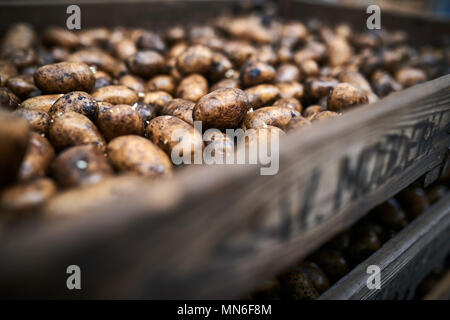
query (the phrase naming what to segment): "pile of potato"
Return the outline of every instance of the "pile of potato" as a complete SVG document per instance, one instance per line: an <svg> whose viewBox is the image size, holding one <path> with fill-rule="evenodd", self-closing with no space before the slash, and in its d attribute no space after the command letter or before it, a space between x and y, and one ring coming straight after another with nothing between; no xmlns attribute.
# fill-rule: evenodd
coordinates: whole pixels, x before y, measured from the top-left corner
<svg viewBox="0 0 450 320"><path fill-rule="evenodd" d="M443 177L440 181L424 190L419 183L414 183L396 195L372 210L352 227L336 236L304 260L280 274L276 278L266 281L258 290L251 294L250 298L261 300L270 299L309 300L317 298L331 286L362 262L378 250L386 242L392 238L410 222L426 211L432 205L449 194L449 181L447 172L447 177Z"/></svg>
<svg viewBox="0 0 450 320"><path fill-rule="evenodd" d="M314 20L306 24L252 14L241 17L223 16L208 24L184 28L176 25L160 33L138 28L95 28L72 32L60 27L50 27L39 32L23 22L10 27L2 41L0 51L0 114L0 148L2 152L0 210L14 213L35 211L60 191L99 183L119 174L134 174L155 178L172 177L174 165L169 155L177 143L201 148L213 143L215 150L224 154L235 151L224 130L237 128L284 132L306 127L317 121L335 117L352 107L373 102L387 95L448 72L448 49L434 47L412 48L404 32L355 33L345 24L332 27ZM214 128L221 130L203 139L202 133L193 129L193 121L202 121L203 130ZM176 142L169 139L176 129L185 133Z"/></svg>

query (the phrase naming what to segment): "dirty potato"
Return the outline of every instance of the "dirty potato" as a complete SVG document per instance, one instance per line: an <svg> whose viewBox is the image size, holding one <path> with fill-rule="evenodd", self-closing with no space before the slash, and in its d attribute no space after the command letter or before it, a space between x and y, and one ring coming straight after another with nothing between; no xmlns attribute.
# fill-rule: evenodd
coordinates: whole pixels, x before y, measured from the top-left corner
<svg viewBox="0 0 450 320"><path fill-rule="evenodd" d="M268 84L262 84L246 89L245 92L248 96L250 107L254 109L269 105L276 100L280 98L280 90L276 86Z"/></svg>
<svg viewBox="0 0 450 320"><path fill-rule="evenodd" d="M222 129L233 128L237 127L245 115L249 107L248 95L243 91L239 89L219 89L206 95L199 100L193 111L193 117L195 121L201 121L203 126L206 128L216 128L220 130Z"/></svg>
<svg viewBox="0 0 450 320"><path fill-rule="evenodd" d="M158 112L164 107L172 100L172 96L168 93L164 91L156 91L152 92L146 92L142 100L143 103L149 104L155 107L156 107Z"/></svg>
<svg viewBox="0 0 450 320"><path fill-rule="evenodd" d="M23 99L34 93L38 93L38 89L34 84L33 76L28 74L24 74L9 78L6 83L7 88L11 90L14 94Z"/></svg>
<svg viewBox="0 0 450 320"><path fill-rule="evenodd" d="M50 125L50 116L45 111L23 108L18 108L14 113L19 116L27 120L29 124L31 129L37 132L45 135L48 133L48 129Z"/></svg>
<svg viewBox="0 0 450 320"><path fill-rule="evenodd" d="M149 91L164 91L172 95L175 91L176 86L176 82L174 78L172 76L168 75L157 75L151 79L147 82L146 86Z"/></svg>
<svg viewBox="0 0 450 320"><path fill-rule="evenodd" d="M316 114L320 112L325 111L324 107L320 105L310 105L304 110L303 115L304 117L309 119L309 120Z"/></svg>
<svg viewBox="0 0 450 320"><path fill-rule="evenodd" d="M45 175L50 164L54 157L55 153L53 147L47 139L36 132L31 132L30 137L25 157L20 167L18 175L18 179L22 181L44 176Z"/></svg>
<svg viewBox="0 0 450 320"><path fill-rule="evenodd" d="M161 109L161 115L172 115L177 117L183 120L193 126L193 110L196 104L191 101L177 98L170 101L166 106Z"/></svg>
<svg viewBox="0 0 450 320"><path fill-rule="evenodd" d="M289 122L292 119L296 117L301 117L301 114L299 112L292 109L280 107L264 107L247 113L242 121L242 127L245 131L250 128L263 128L267 126L273 126L281 128L285 127Z"/></svg>
<svg viewBox="0 0 450 320"><path fill-rule="evenodd" d="M339 114L335 112L326 110L326 111L319 112L315 114L311 117L310 118L311 122L319 121L324 119L331 118L339 116Z"/></svg>
<svg viewBox="0 0 450 320"><path fill-rule="evenodd" d="M201 74L209 71L211 66L212 62L213 55L211 51L208 47L201 45L196 45L189 47L182 53L177 57L176 65L179 71L184 74L199 73Z"/></svg>
<svg viewBox="0 0 450 320"><path fill-rule="evenodd" d="M308 119L301 116L297 116L293 118L283 127L283 130L288 131L294 130L294 129L307 127L311 126L311 122Z"/></svg>
<svg viewBox="0 0 450 320"><path fill-rule="evenodd" d="M208 82L204 77L199 74L193 74L183 79L180 82L176 91L176 97L196 102L203 96L207 94L208 90Z"/></svg>
<svg viewBox="0 0 450 320"><path fill-rule="evenodd" d="M49 138L55 148L60 149L78 145L92 144L101 151L103 152L105 148L105 141L95 125L85 116L81 114L73 112L67 112L55 118L49 129Z"/></svg>
<svg viewBox="0 0 450 320"><path fill-rule="evenodd" d="M282 82L284 83L280 83L276 84L280 92L280 97L283 98L295 98L299 100L301 100L304 96L304 89L303 85L297 82Z"/></svg>
<svg viewBox="0 0 450 320"><path fill-rule="evenodd" d="M275 69L269 64L258 61L250 61L246 63L241 67L240 76L240 82L244 87L248 87L253 86L264 83L271 83L274 81L276 73Z"/></svg>
<svg viewBox="0 0 450 320"><path fill-rule="evenodd" d="M111 140L116 137L124 135L143 135L144 131L143 123L138 111L136 109L137 105L129 106L131 105L118 104L120 105L115 105L107 109L103 109L99 114L97 118L97 123L99 128L107 140Z"/></svg>
<svg viewBox="0 0 450 320"><path fill-rule="evenodd" d="M126 104L131 105L137 102L139 98L137 94L134 90L128 88L128 87L121 85L111 85L109 86L105 86L97 89L92 93L92 97L98 101L108 102L112 104Z"/></svg>
<svg viewBox="0 0 450 320"><path fill-rule="evenodd" d="M107 146L107 151L109 158L115 169L121 172L130 172L149 177L166 176L171 176L172 169L172 165L168 156L157 146L149 140L139 136L131 135L127 135L125 136L117 137L109 142Z"/></svg>
<svg viewBox="0 0 450 320"><path fill-rule="evenodd" d="M200 154L203 148L203 142L201 133L196 130L186 122L174 116L159 116L150 121L146 129L146 136L155 144L167 153L176 165L183 163L182 159L184 159L184 163L192 163L196 152Z"/></svg>
<svg viewBox="0 0 450 320"><path fill-rule="evenodd" d="M0 108L6 109L8 110L12 110L16 109L20 102L20 100L10 89L6 88L0 88Z"/></svg>
<svg viewBox="0 0 450 320"><path fill-rule="evenodd" d="M125 86L139 93L139 92L143 92L145 89L145 84L143 79L138 76L129 74L125 74L119 78L118 84Z"/></svg>
<svg viewBox="0 0 450 320"><path fill-rule="evenodd" d="M83 186L96 183L103 180L113 174L112 168L105 157L104 154L92 145L81 145L72 147L64 151L57 156L52 165L52 175L59 186L63 188L67 188L79 186Z"/></svg>
<svg viewBox="0 0 450 320"><path fill-rule="evenodd" d="M334 90L331 91L327 101L327 105L330 110L340 112L351 107L359 105L368 103L368 97L363 91L356 87L348 83L341 83L332 89Z"/></svg>
<svg viewBox="0 0 450 320"><path fill-rule="evenodd" d="M98 104L91 95L85 92L79 91L75 91L66 94L56 100L52 106L49 111L49 116L54 117L60 115L66 112L76 112L84 115L93 120L96 118L98 111Z"/></svg>
<svg viewBox="0 0 450 320"><path fill-rule="evenodd" d="M279 66L276 72L275 81L275 83L292 82L296 82L300 80L300 71L298 67L295 65L286 63Z"/></svg>
<svg viewBox="0 0 450 320"><path fill-rule="evenodd" d="M273 103L273 106L280 107L284 107L292 109L297 111L301 113L302 111L302 105L300 101L298 99L294 98L283 98L278 100Z"/></svg>
<svg viewBox="0 0 450 320"><path fill-rule="evenodd" d="M21 103L19 107L20 108L24 108L28 109L44 111L44 112L48 113L53 104L57 101L56 100L63 96L62 94L52 94L48 95L42 95L29 98Z"/></svg>
<svg viewBox="0 0 450 320"><path fill-rule="evenodd" d="M37 69L34 74L34 81L37 87L44 92L53 93L66 93L72 91L84 91L89 92L94 88L95 82L95 77L89 66L83 63L73 62L60 62L60 63L45 65Z"/></svg>
<svg viewBox="0 0 450 320"><path fill-rule="evenodd" d="M148 78L157 74L160 73L164 66L164 59L158 52L151 50L147 50L143 51L139 51L135 54L127 58L126 61L127 66L130 71L131 72L141 77Z"/></svg>

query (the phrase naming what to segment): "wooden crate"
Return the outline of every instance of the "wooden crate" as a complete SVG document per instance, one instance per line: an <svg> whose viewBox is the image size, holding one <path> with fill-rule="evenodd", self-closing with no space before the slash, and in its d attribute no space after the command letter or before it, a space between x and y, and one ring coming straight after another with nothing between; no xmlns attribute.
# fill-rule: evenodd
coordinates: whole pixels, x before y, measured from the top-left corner
<svg viewBox="0 0 450 320"><path fill-rule="evenodd" d="M261 176L257 166L196 166L180 171L173 180L154 185L142 177L124 184L120 178L110 193L96 195L94 201L78 201L59 207L60 211L85 213L78 218L61 223L55 222L28 225L12 234L0 234L0 297L48 297L207 298L238 298L255 288L262 281L297 261L360 218L369 210L393 195L427 172L429 182L437 176L448 159L450 140L450 74L390 96L375 103L350 111L337 120L319 123L309 128L288 134L281 142L279 174L272 176ZM73 264L79 265L82 271L83 291L69 291L66 287L66 267ZM145 12L159 4L146 3L136 14L142 17ZM202 2L205 13L217 8L217 2L211 8ZM302 4L295 2L295 8L300 9Z"/></svg>
<svg viewBox="0 0 450 320"><path fill-rule="evenodd" d="M348 274L322 295L320 299L346 300L351 299L413 299L416 287L433 268L444 260L450 251L450 194L446 197L433 206L405 228L397 235L385 244L382 248L356 267ZM369 276L366 271L369 265L376 265L380 267L381 273L381 290L370 290L367 286L367 280ZM449 285L445 281L442 285Z"/></svg>

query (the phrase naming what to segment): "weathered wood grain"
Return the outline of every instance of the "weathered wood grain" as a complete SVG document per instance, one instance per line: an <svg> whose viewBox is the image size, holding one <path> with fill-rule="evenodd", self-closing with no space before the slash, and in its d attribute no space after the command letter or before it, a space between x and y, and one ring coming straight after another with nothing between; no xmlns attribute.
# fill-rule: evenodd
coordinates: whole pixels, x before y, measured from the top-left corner
<svg viewBox="0 0 450 320"><path fill-rule="evenodd" d="M450 250L450 195L443 199L414 221L388 242L378 251L355 268L320 297L320 299L336 299L340 300L355 299L410 299L414 297L416 287L433 268L444 259ZM369 265L378 265L381 270L381 290L368 290L366 283L369 276L366 272Z"/></svg>

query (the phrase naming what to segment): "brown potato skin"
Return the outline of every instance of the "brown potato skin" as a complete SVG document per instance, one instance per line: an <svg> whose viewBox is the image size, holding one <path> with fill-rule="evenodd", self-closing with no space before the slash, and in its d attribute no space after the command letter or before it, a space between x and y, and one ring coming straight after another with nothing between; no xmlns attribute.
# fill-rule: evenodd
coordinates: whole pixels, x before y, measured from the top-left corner
<svg viewBox="0 0 450 320"><path fill-rule="evenodd" d="M192 74L185 78L180 82L176 91L176 96L179 98L196 102L202 97L208 93L208 82L204 77L199 74Z"/></svg>
<svg viewBox="0 0 450 320"><path fill-rule="evenodd" d="M303 270L299 268L297 268L280 276L281 295L283 299L292 300L313 300L319 297L319 294L314 286L313 282L311 280Z"/></svg>
<svg viewBox="0 0 450 320"><path fill-rule="evenodd" d="M78 145L91 144L95 145L99 150L103 152L105 148L105 141L95 125L86 116L73 112L67 112L53 119L53 122L49 129L49 138L55 148L60 149Z"/></svg>
<svg viewBox="0 0 450 320"><path fill-rule="evenodd" d="M341 83L333 88L328 98L327 103L328 108L332 111L340 112L354 106L365 104L369 102L367 95L360 89L348 83Z"/></svg>
<svg viewBox="0 0 450 320"><path fill-rule="evenodd" d="M243 91L239 89L219 89L212 92L201 98L196 105L193 111L193 117L195 121L202 121L203 128L216 128L220 130L224 129L237 127L244 117L249 107L249 104L247 94Z"/></svg>
<svg viewBox="0 0 450 320"><path fill-rule="evenodd" d="M240 80L241 84L245 87L249 87L264 83L271 83L275 80L276 73L275 69L270 65L266 63L259 61L250 61L246 63L241 67L240 76Z"/></svg>
<svg viewBox="0 0 450 320"><path fill-rule="evenodd" d="M178 70L183 74L204 73L208 72L211 66L213 56L211 50L205 46L201 45L196 45L189 47L182 53L177 57L176 64Z"/></svg>
<svg viewBox="0 0 450 320"><path fill-rule="evenodd" d="M142 50L144 51L139 51L134 54L126 59L126 63L128 68L132 73L145 78L148 78L157 74L163 70L164 64L164 59L158 52L151 50Z"/></svg>
<svg viewBox="0 0 450 320"><path fill-rule="evenodd" d="M49 129L51 119L49 115L44 111L24 108L20 108L16 110L15 109L14 113L19 116L27 120L29 124L31 129L37 132L42 133L46 135L48 132L48 127Z"/></svg>
<svg viewBox="0 0 450 320"><path fill-rule="evenodd" d="M239 81L236 79L224 79L216 83L210 88L210 92L220 89L227 88L235 88L240 89Z"/></svg>
<svg viewBox="0 0 450 320"><path fill-rule="evenodd" d="M415 68L406 67L397 71L395 75L395 79L405 88L407 88L422 82L425 82L427 79L425 72L423 70Z"/></svg>
<svg viewBox="0 0 450 320"><path fill-rule="evenodd" d="M157 75L148 81L146 86L149 91L164 91L172 95L175 93L176 83L175 79L172 76L168 75Z"/></svg>
<svg viewBox="0 0 450 320"><path fill-rule="evenodd" d="M89 92L94 88L95 82L95 77L87 64L75 62L60 62L60 63L45 65L37 69L34 74L34 81L37 87L44 92L51 93L67 93L73 91L82 91Z"/></svg>
<svg viewBox="0 0 450 320"><path fill-rule="evenodd" d="M174 116L159 116L151 120L146 129L145 135L155 144L163 150L170 158L173 148L181 142L181 146L186 145L189 150L190 148L191 159L193 159L195 150L203 150L203 141L201 133L195 130L194 128L184 121ZM183 140L179 142L178 140L172 141L171 136L176 130L182 133Z"/></svg>
<svg viewBox="0 0 450 320"><path fill-rule="evenodd" d="M141 92L145 91L145 84L143 79L138 76L130 74L126 74L122 76L119 79L118 83L127 87L135 91L136 92Z"/></svg>
<svg viewBox="0 0 450 320"><path fill-rule="evenodd" d="M316 114L320 112L325 111L324 107L320 105L310 105L303 111L303 115L304 117L309 119L313 117Z"/></svg>
<svg viewBox="0 0 450 320"><path fill-rule="evenodd" d="M85 92L79 91L75 91L66 94L59 98L55 102L49 110L49 114L52 118L66 112L76 112L84 115L93 120L96 118L98 111L98 104L91 95Z"/></svg>
<svg viewBox="0 0 450 320"><path fill-rule="evenodd" d="M214 52L212 56L212 61L211 66L208 72L208 78L212 81L217 81L221 79L225 76L226 72L233 68L233 65L229 59L223 54L218 52Z"/></svg>
<svg viewBox="0 0 450 320"><path fill-rule="evenodd" d="M144 131L143 121L138 111L135 106L125 105L121 104L119 105L115 105L108 109L103 109L99 114L97 118L97 124L104 136L109 141L116 137L124 135L143 135Z"/></svg>
<svg viewBox="0 0 450 320"><path fill-rule="evenodd" d="M116 77L126 68L123 63L120 62L107 53L102 50L94 48L93 49L89 48L90 49L85 49L79 50L73 53L67 57L67 61L78 62L84 63L90 66L94 66L98 67L102 71L106 72L112 76Z"/></svg>
<svg viewBox="0 0 450 320"><path fill-rule="evenodd" d="M17 174L25 155L29 141L29 126L26 120L13 114L13 113L0 110L0 154L9 156L0 156L0 189L5 186L13 182L16 178Z"/></svg>
<svg viewBox="0 0 450 320"><path fill-rule="evenodd" d="M48 45L52 45L65 47L70 48L74 48L78 46L80 41L79 35L64 28L58 27L50 27L45 30L43 36L43 42Z"/></svg>
<svg viewBox="0 0 450 320"><path fill-rule="evenodd" d="M3 108L9 110L13 110L17 108L20 102L20 100L10 89L6 88L0 88L0 108Z"/></svg>
<svg viewBox="0 0 450 320"><path fill-rule="evenodd" d="M53 181L47 178L40 178L38 179L14 185L4 190L0 195L0 207L2 211L17 213L32 213L41 206L57 192L56 187Z"/></svg>
<svg viewBox="0 0 450 320"><path fill-rule="evenodd" d="M263 84L252 87L245 90L248 96L250 107L254 109L269 105L281 97L280 94L280 90L276 86L267 84Z"/></svg>
<svg viewBox="0 0 450 320"><path fill-rule="evenodd" d="M18 72L14 64L9 61L4 60L0 60L0 86L4 86L6 84L7 80L15 76L17 76Z"/></svg>
<svg viewBox="0 0 450 320"><path fill-rule="evenodd" d="M35 132L31 132L27 150L25 157L20 167L18 175L18 179L22 181L29 180L34 178L41 177L45 175L49 166L55 155L53 147L47 139L39 134Z"/></svg>
<svg viewBox="0 0 450 320"><path fill-rule="evenodd" d="M288 131L294 130L294 129L307 127L311 126L311 122L306 118L299 116L291 119L283 128L283 130Z"/></svg>
<svg viewBox="0 0 450 320"><path fill-rule="evenodd" d="M103 153L102 153L92 145L82 145L69 148L58 155L52 165L52 175L59 186L63 188L68 188L87 185L97 183L112 175L113 174L113 170ZM87 165L84 167L80 167L80 161Z"/></svg>
<svg viewBox="0 0 450 320"><path fill-rule="evenodd" d="M303 108L301 103L298 99L294 98L283 98L278 100L273 103L273 106L280 107L284 107L288 108L293 109L301 113Z"/></svg>
<svg viewBox="0 0 450 320"><path fill-rule="evenodd" d="M310 98L318 100L319 99L323 97L328 96L331 90L339 83L336 79L328 77L319 77L321 78L307 80L305 85L306 93Z"/></svg>
<svg viewBox="0 0 450 320"><path fill-rule="evenodd" d="M243 120L241 125L244 130L251 128L263 128L267 126L273 126L283 129L294 117L301 117L300 113L294 110L288 108L278 107L263 107L252 112L248 112L245 116Z"/></svg>
<svg viewBox="0 0 450 320"><path fill-rule="evenodd" d="M345 70L341 72L340 72L338 76L338 80L341 82L345 82L350 84L358 88L363 91L364 94L367 95L369 103L376 102L378 99L377 95L374 93L368 81L367 80L360 72L352 70Z"/></svg>
<svg viewBox="0 0 450 320"><path fill-rule="evenodd" d="M6 83L7 88L11 90L14 94L23 99L25 98L34 92L38 92L38 89L34 84L33 76L28 74L24 74L26 75L20 75L13 77L9 78Z"/></svg>
<svg viewBox="0 0 450 320"><path fill-rule="evenodd" d="M172 170L172 165L168 156L158 147L149 140L139 136L131 135L118 137L109 142L107 147L107 151L109 158L115 169L121 172L130 172L149 177L166 176L171 176Z"/></svg>
<svg viewBox="0 0 450 320"><path fill-rule="evenodd" d="M163 107L161 111L161 115L171 115L175 116L192 125L193 125L193 110L196 104L191 101L177 98L170 101L167 105Z"/></svg>
<svg viewBox="0 0 450 320"><path fill-rule="evenodd" d="M105 86L97 89L92 93L92 97L98 101L108 102L112 104L126 104L131 105L135 103L139 100L137 93L133 90L125 86L121 85L111 85L109 86Z"/></svg>
<svg viewBox="0 0 450 320"><path fill-rule="evenodd" d="M142 100L143 103L149 104L155 107L156 107L158 112L163 108L173 99L171 95L168 93L164 91L153 91L155 92L150 92L146 93Z"/></svg>
<svg viewBox="0 0 450 320"><path fill-rule="evenodd" d="M280 97L283 98L295 98L299 100L301 100L304 96L304 89L303 85L297 82L282 82L284 83L279 83L276 85L280 91Z"/></svg>
<svg viewBox="0 0 450 320"><path fill-rule="evenodd" d="M133 106L136 106L136 110L138 111L139 115L142 120L144 127L144 128L148 125L149 121L156 117L159 113L159 107L155 106L156 105L147 104L142 102L138 102Z"/></svg>
<svg viewBox="0 0 450 320"><path fill-rule="evenodd" d="M339 116L339 114L335 112L326 110L315 114L311 117L310 118L311 122L319 121L324 119L331 118Z"/></svg>
<svg viewBox="0 0 450 320"><path fill-rule="evenodd" d="M296 65L292 64L286 63L279 66L276 72L275 80L275 83L292 82L296 82L300 80L300 76L301 76L299 68Z"/></svg>
<svg viewBox="0 0 450 320"><path fill-rule="evenodd" d="M19 107L20 108L24 108L43 111L47 113L48 113L51 107L56 101L58 99L63 95L61 94L51 94L49 95L42 95L29 98L21 103Z"/></svg>

